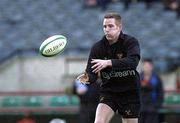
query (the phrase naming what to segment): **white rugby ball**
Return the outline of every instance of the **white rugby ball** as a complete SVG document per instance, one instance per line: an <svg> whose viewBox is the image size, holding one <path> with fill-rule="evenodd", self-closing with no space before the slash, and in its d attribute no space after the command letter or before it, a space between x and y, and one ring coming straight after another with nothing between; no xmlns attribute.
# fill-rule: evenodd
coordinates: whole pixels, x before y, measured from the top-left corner
<svg viewBox="0 0 180 123"><path fill-rule="evenodd" d="M67 42L67 38L65 36L61 35L55 35L53 36L52 36L48 38L44 41L43 42L40 47L39 50L39 51L41 54L42 55L48 57L49 57L59 54L63 52L66 46Z"/></svg>

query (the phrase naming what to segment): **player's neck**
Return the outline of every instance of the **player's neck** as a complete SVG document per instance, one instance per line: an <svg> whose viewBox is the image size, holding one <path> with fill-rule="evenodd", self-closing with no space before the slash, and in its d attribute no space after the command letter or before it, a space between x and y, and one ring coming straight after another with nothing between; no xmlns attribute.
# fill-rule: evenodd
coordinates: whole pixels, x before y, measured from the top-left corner
<svg viewBox="0 0 180 123"><path fill-rule="evenodd" d="M119 40L115 40L111 41L108 41L110 45L111 45L117 42Z"/></svg>
<svg viewBox="0 0 180 123"><path fill-rule="evenodd" d="M115 40L110 40L108 41L110 45L111 45L117 42L119 38L120 32L118 34L114 39Z"/></svg>
<svg viewBox="0 0 180 123"><path fill-rule="evenodd" d="M113 40L108 41L110 45L111 45L117 42L119 38L119 36L118 36Z"/></svg>

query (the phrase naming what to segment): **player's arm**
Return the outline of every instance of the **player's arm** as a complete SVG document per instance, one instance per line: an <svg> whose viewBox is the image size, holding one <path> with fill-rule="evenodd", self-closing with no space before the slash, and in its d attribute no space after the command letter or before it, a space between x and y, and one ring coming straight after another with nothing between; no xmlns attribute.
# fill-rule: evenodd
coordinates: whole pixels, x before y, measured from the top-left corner
<svg viewBox="0 0 180 123"><path fill-rule="evenodd" d="M79 76L78 76L77 80L78 78L82 83L87 84L93 83L97 80L98 76L98 74L93 72L93 68L92 70L93 63L91 63L92 59L97 58L98 53L95 46L94 45L91 49L88 60L85 72Z"/></svg>
<svg viewBox="0 0 180 123"><path fill-rule="evenodd" d="M137 66L139 62L140 58L140 47L138 41L134 38L133 38L129 39L129 40L125 42L125 47L127 52L127 56L121 59L111 59L112 67L112 68L117 69L136 69Z"/></svg>
<svg viewBox="0 0 180 123"><path fill-rule="evenodd" d="M127 41L125 45L127 53L127 56L121 59L112 59L106 60L96 59L92 59L91 63L95 64L92 67L94 73L98 73L99 72L103 69L107 67L112 67L114 69L136 69L137 65L138 65L140 58L140 49L138 41L134 38L132 38L128 41Z"/></svg>

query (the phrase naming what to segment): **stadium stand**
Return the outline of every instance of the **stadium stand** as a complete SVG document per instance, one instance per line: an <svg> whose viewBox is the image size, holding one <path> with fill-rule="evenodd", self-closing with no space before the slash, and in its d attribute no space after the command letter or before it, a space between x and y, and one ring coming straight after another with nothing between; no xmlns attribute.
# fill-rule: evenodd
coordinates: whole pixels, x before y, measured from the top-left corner
<svg viewBox="0 0 180 123"><path fill-rule="evenodd" d="M20 55L18 54L12 54L18 50L23 50L24 53L32 52L32 54L36 55L40 44L44 39L51 35L56 34L63 34L67 36L69 42L65 54L75 55L84 53L84 54L88 53L91 45L100 38L102 34L101 25L101 19L100 19L104 12L97 9L83 9L81 1L70 1L72 0L61 1L51 0L51 7L49 7L49 1L45 0L33 1L21 1L2 0L0 5L1 11L1 18L0 23L2 26L0 40L0 51L2 54L0 61L4 61L5 58L10 56L11 57L14 55ZM179 64L178 60L180 57L179 53L180 49L178 44L179 42L180 22L175 19L175 13L169 11L165 12L163 9L163 5L159 2L153 5L151 9L147 10L146 11L144 3L134 3L128 11L123 11L123 6L121 2L117 2L109 5L107 11L114 10L120 12L124 19L123 22L125 31L139 38L142 49L142 55L145 57L162 58L164 61L173 63L174 64ZM160 66L165 67L162 72L167 69L167 71L169 67L163 65L164 63L161 65L157 65ZM7 52L1 52L6 50ZM8 8L6 7L8 4Z"/></svg>

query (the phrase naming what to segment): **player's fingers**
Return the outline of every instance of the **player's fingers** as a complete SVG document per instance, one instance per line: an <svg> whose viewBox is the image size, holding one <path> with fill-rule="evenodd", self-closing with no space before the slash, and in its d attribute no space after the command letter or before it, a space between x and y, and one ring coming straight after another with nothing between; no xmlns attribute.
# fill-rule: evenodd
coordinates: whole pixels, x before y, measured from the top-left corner
<svg viewBox="0 0 180 123"><path fill-rule="evenodd" d="M80 82L85 85L86 84L90 84L90 82Z"/></svg>
<svg viewBox="0 0 180 123"><path fill-rule="evenodd" d="M79 80L81 83L85 83L87 80L83 78L81 78Z"/></svg>
<svg viewBox="0 0 180 123"><path fill-rule="evenodd" d="M81 76L80 74L76 79L79 80Z"/></svg>
<svg viewBox="0 0 180 123"><path fill-rule="evenodd" d="M84 74L82 74L78 76L77 79L78 80L84 76L86 75Z"/></svg>
<svg viewBox="0 0 180 123"><path fill-rule="evenodd" d="M94 73L97 73L101 70L95 69L97 70L93 70Z"/></svg>
<svg viewBox="0 0 180 123"><path fill-rule="evenodd" d="M99 61L99 59L92 59L91 63L98 63Z"/></svg>
<svg viewBox="0 0 180 123"><path fill-rule="evenodd" d="M87 81L89 81L89 78L87 73L84 73L82 74L77 77L77 81L78 80L83 84L91 84Z"/></svg>
<svg viewBox="0 0 180 123"><path fill-rule="evenodd" d="M90 68L95 68L99 66L99 63L97 63L95 64Z"/></svg>
<svg viewBox="0 0 180 123"><path fill-rule="evenodd" d="M92 61L99 60L101 59L92 59Z"/></svg>
<svg viewBox="0 0 180 123"><path fill-rule="evenodd" d="M89 82L88 83L89 79L87 77L83 77L78 80L83 84L88 84Z"/></svg>
<svg viewBox="0 0 180 123"><path fill-rule="evenodd" d="M101 65L97 67L92 71L95 73L101 72L99 71L103 68L102 67Z"/></svg>

